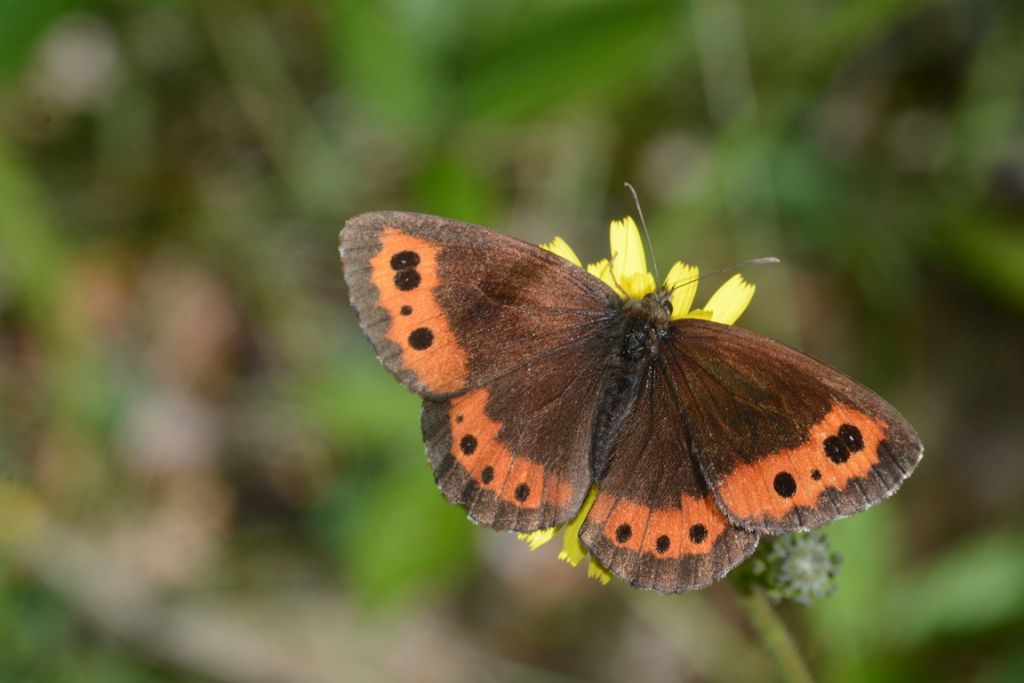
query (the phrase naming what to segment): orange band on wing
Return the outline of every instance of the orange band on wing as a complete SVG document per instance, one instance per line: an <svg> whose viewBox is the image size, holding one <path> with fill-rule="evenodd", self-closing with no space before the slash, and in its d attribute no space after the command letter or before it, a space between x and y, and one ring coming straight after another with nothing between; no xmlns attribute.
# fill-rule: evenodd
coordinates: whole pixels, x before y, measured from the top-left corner
<svg viewBox="0 0 1024 683"><path fill-rule="evenodd" d="M390 326L385 337L400 347L402 366L412 371L427 389L438 392L452 392L464 387L468 374L467 358L436 298L439 282L437 259L440 248L423 239L408 235L395 228L388 227L380 234L381 249L370 261L371 281L379 292L378 306L386 310L390 317Z"/></svg>
<svg viewBox="0 0 1024 683"><path fill-rule="evenodd" d="M490 393L485 387L451 399L450 420L452 444L451 453L457 461L483 489L492 491L501 499L522 508L537 508L544 504L563 507L569 504L572 491L567 481L557 475L546 473L543 465L527 458L514 455L498 437L502 424L488 417L485 410Z"/></svg>
<svg viewBox="0 0 1024 683"><path fill-rule="evenodd" d="M797 507L814 507L823 491L830 487L842 491L853 479L866 476L879 461L878 448L886 433L885 424L852 407L836 404L826 416L810 428L808 440L795 448L766 454L754 462L735 468L718 487L719 495L732 514L743 519L769 518L780 520Z"/></svg>
<svg viewBox="0 0 1024 683"><path fill-rule="evenodd" d="M606 539L616 546L664 559L677 559L684 556L709 554L715 542L729 526L728 520L715 504L712 497L699 498L683 495L680 500L680 507L656 509L601 491L595 501L588 516L592 520L604 520L602 532Z"/></svg>

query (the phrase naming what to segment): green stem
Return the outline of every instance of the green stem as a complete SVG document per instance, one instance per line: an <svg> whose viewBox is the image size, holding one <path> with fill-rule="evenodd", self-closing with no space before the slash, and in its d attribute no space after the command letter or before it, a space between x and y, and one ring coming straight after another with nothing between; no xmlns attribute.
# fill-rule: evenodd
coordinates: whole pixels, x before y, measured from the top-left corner
<svg viewBox="0 0 1024 683"><path fill-rule="evenodd" d="M755 584L738 585L734 582L733 587L738 601L743 608L748 618L757 631L766 649L771 653L777 664L784 680L790 683L814 683L813 678L797 647L796 643L786 626L765 595L763 588Z"/></svg>

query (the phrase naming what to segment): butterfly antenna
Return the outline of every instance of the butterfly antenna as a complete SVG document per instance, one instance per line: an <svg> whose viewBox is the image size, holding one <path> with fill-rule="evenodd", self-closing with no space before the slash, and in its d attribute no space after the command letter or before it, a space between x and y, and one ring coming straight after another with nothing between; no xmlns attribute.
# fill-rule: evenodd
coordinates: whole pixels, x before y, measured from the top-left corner
<svg viewBox="0 0 1024 683"><path fill-rule="evenodd" d="M661 282L657 266L652 243L644 218L636 190L629 182L623 183L633 197L634 202L651 258L652 266L656 283Z"/></svg>
<svg viewBox="0 0 1024 683"><path fill-rule="evenodd" d="M777 264L781 263L780 259L776 257L761 257L743 261L726 268L724 268L708 273L699 275L697 278L675 284L669 292L673 292L677 289L699 281L712 276L740 270L748 266L758 265Z"/></svg>

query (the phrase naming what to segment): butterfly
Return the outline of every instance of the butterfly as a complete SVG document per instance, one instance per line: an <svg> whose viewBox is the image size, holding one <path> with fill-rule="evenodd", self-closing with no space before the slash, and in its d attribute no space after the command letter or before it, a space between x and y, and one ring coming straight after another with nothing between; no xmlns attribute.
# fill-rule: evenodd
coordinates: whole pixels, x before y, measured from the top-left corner
<svg viewBox="0 0 1024 683"><path fill-rule="evenodd" d="M632 221L621 223L617 249L613 230L613 258L585 269L560 239L545 249L484 228L440 217L400 212L375 212L349 219L340 234L340 255L352 305L381 363L406 387L423 398L421 425L429 463L440 491L452 503L465 506L471 520L501 530L536 532L566 525L601 566L635 586L669 593L701 588L722 577L753 552L761 536L810 529L863 510L893 493L921 460L924 448L911 425L882 398L833 368L779 342L718 320L725 308L734 321L754 290L735 275L734 294L703 310L691 311L697 269L678 263L660 288L645 268L642 244Z"/></svg>

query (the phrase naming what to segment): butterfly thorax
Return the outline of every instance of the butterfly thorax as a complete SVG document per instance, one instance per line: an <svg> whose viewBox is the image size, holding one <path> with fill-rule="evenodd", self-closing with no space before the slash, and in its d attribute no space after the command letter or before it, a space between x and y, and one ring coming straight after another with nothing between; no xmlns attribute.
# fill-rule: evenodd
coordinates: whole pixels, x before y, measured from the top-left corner
<svg viewBox="0 0 1024 683"><path fill-rule="evenodd" d="M605 375L605 381L594 425L591 470L595 481L600 481L606 472L610 461L611 450L624 421L639 393L652 362L658 356L660 346L667 334L672 312L669 292L657 291L640 299L630 298L623 301L618 316L617 348L609 360Z"/></svg>

